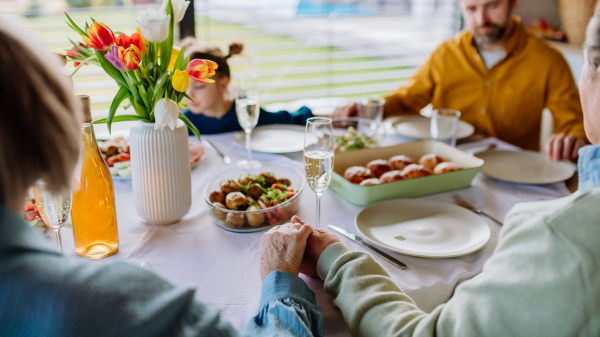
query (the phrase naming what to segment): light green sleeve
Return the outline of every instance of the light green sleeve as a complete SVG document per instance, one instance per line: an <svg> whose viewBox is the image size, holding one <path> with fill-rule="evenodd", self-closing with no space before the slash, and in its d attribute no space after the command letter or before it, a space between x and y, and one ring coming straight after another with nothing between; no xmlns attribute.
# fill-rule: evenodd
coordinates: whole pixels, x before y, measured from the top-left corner
<svg viewBox="0 0 600 337"><path fill-rule="evenodd" d="M565 203L524 205L507 217L507 222L494 255L487 261L479 275L460 284L449 301L436 307L431 313L425 313L393 282L386 270L367 253L349 250L340 242L325 249L318 262L318 273L325 280L324 289L340 309L353 336L474 336L593 336L600 332L600 288L593 280L599 279L599 248L600 227L597 223L594 205L600 204L600 199L596 198L591 202Z"/></svg>

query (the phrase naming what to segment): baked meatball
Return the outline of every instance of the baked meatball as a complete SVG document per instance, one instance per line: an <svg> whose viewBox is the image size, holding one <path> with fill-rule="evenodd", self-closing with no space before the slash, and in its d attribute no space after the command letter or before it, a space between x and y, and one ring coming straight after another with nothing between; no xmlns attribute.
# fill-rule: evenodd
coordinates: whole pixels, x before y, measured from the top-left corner
<svg viewBox="0 0 600 337"><path fill-rule="evenodd" d="M244 214L240 214L228 213L226 217L226 225L231 228L235 229L239 229L243 226L245 222L245 218Z"/></svg>
<svg viewBox="0 0 600 337"><path fill-rule="evenodd" d="M257 227L261 225L265 222L265 214L261 212L262 213L253 213L251 214L249 213L245 215L248 224L253 227ZM255 211L259 211L261 209L255 206L251 206L246 210L249 212Z"/></svg>
<svg viewBox="0 0 600 337"><path fill-rule="evenodd" d="M278 183L282 184L286 186L290 186L291 185L291 181L290 180L286 178L280 178L282 177L278 178L277 179L277 183Z"/></svg>
<svg viewBox="0 0 600 337"><path fill-rule="evenodd" d="M228 209L233 210L237 210L241 208L245 208L247 204L246 196L243 193L239 192L231 192L233 193L229 193L226 197L226 204Z"/></svg>
<svg viewBox="0 0 600 337"><path fill-rule="evenodd" d="M378 159L379 160L374 160L368 163L366 166L371 171L374 176L374 177L378 178L385 173L391 171L392 169L390 165L387 161L388 160Z"/></svg>
<svg viewBox="0 0 600 337"><path fill-rule="evenodd" d="M360 184L360 185L365 186L369 186L374 185L381 184L381 183L380 179L375 178L371 178L369 179L363 180Z"/></svg>
<svg viewBox="0 0 600 337"><path fill-rule="evenodd" d="M455 171L463 169L463 167L453 162L445 162L438 164L434 169L434 174L438 174L448 172Z"/></svg>
<svg viewBox="0 0 600 337"><path fill-rule="evenodd" d="M246 175L242 175L238 180L238 183L241 185L245 185L253 183L257 182L256 181L256 176L252 174L244 174Z"/></svg>
<svg viewBox="0 0 600 337"><path fill-rule="evenodd" d="M352 166L354 167L350 167L345 171L344 176L344 178L350 182L355 184L359 184L364 180L368 179L373 178L373 175L371 171L367 168L360 166Z"/></svg>
<svg viewBox="0 0 600 337"><path fill-rule="evenodd" d="M439 164L443 162L444 162L444 160L436 155L432 153L431 154L427 154L423 156L419 159L419 164L424 166L432 170Z"/></svg>
<svg viewBox="0 0 600 337"><path fill-rule="evenodd" d="M225 220L226 218L227 213L223 211L218 210L217 208L220 208L227 209L227 207L223 204L220 202L214 202L213 204L216 208L213 208L212 212L215 217L220 220Z"/></svg>
<svg viewBox="0 0 600 337"><path fill-rule="evenodd" d="M225 194L221 191L213 191L209 196L209 198L210 202L214 204L216 202L222 203L225 202Z"/></svg>
<svg viewBox="0 0 600 337"><path fill-rule="evenodd" d="M416 164L415 160L407 156L403 155L398 155L394 156L389 159L389 163L393 170L402 170L407 166L411 164Z"/></svg>
<svg viewBox="0 0 600 337"><path fill-rule="evenodd" d="M266 187L269 187L276 182L277 182L277 179L273 173L268 172L264 172L259 175L264 178Z"/></svg>
<svg viewBox="0 0 600 337"><path fill-rule="evenodd" d="M254 183L250 185L246 193L247 195L253 197L251 198L257 199L262 195L263 191L263 189L261 185L257 183Z"/></svg>
<svg viewBox="0 0 600 337"><path fill-rule="evenodd" d="M390 171L383 174L380 178L381 183L386 183L405 179L404 174L402 171L398 170L393 170L395 171Z"/></svg>
<svg viewBox="0 0 600 337"><path fill-rule="evenodd" d="M241 187L236 181L232 180L222 180L220 184L221 190L226 196L230 193L235 192L239 192L241 189Z"/></svg>
<svg viewBox="0 0 600 337"><path fill-rule="evenodd" d="M429 175L433 174L432 173L432 171L428 168L422 165L415 164L411 164L404 168L403 172L405 179L421 177Z"/></svg>

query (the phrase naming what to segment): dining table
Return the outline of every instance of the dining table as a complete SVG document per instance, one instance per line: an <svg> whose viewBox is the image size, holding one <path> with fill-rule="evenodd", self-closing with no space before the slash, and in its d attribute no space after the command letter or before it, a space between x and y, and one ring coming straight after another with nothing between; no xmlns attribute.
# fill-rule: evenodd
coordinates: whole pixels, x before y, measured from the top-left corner
<svg viewBox="0 0 600 337"><path fill-rule="evenodd" d="M229 166L225 164L219 154L210 148L206 148L206 157L192 169L192 206L180 222L159 227L145 222L135 211L131 180L114 180L120 246L117 253L104 259L92 261L99 264L117 260L124 260L137 265L143 264L168 281L176 285L196 287L195 298L201 302L217 304L224 319L229 320L236 329L243 330L250 319L257 315L261 290L259 267L260 239L264 232L238 233L227 231L214 224L209 214L210 210L204 196L205 187L215 175L233 167L237 161L246 157L246 150L233 142L234 132L215 135L202 135L233 161ZM502 227L486 217L481 217L491 230L491 238L480 250L464 256L448 258L429 258L408 256L381 249L386 253L405 263L408 267L402 270L377 256L373 256L386 269L393 280L423 311L430 312L437 306L449 300L458 284L476 276L494 252ZM544 185L526 185L499 181L478 173L469 188L421 197L454 204L452 195L457 193L477 208L502 221L516 203L555 199L570 194L564 183ZM321 203L321 227L331 224L356 233L355 218L363 208L353 205L331 190L323 192ZM323 289L323 281L299 274L314 293L325 318L324 336L350 336L342 314ZM307 186L301 194L297 215L309 224L315 223L315 193ZM254 152L254 159L266 162L270 161L290 163L303 172L303 153L273 154ZM459 145L471 151L484 150L491 144L496 144L496 149L520 150L493 137ZM63 231L64 254L78 258L75 252L71 224L67 223ZM384 146L409 142L412 140L396 135L387 135L380 145ZM344 237L338 236L349 249L363 251L367 249ZM191 136L189 141L199 141Z"/></svg>

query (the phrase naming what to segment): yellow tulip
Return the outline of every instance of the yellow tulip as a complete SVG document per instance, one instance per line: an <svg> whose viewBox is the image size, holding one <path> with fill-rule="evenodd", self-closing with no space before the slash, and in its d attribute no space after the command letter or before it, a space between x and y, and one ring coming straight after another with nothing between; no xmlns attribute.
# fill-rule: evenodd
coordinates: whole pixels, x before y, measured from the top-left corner
<svg viewBox="0 0 600 337"><path fill-rule="evenodd" d="M168 70L173 71L174 66L178 56L181 50L176 47L174 47L172 51L170 62L168 68Z"/></svg>
<svg viewBox="0 0 600 337"><path fill-rule="evenodd" d="M145 38L142 33L140 28L138 26L136 30L139 35L142 47L142 48L139 49L143 52L142 53L147 55L147 54L149 50L149 43Z"/></svg>
<svg viewBox="0 0 600 337"><path fill-rule="evenodd" d="M172 83L173 89L179 92L185 92L187 89L189 85L190 81L190 75L185 71L175 70L175 72L172 76Z"/></svg>

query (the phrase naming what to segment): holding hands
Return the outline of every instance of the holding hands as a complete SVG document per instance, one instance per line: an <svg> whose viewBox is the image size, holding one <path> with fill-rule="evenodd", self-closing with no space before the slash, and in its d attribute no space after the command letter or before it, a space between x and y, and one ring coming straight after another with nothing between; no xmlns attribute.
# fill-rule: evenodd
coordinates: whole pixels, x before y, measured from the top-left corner
<svg viewBox="0 0 600 337"><path fill-rule="evenodd" d="M340 241L335 235L323 229L314 228L304 222L299 217L294 216L291 223L279 226L275 226L263 235L260 242L260 263L259 267L261 279L262 280L273 271L279 271L288 272L296 275L300 272L314 278L318 277L316 268L318 260L322 252L330 245Z"/></svg>

